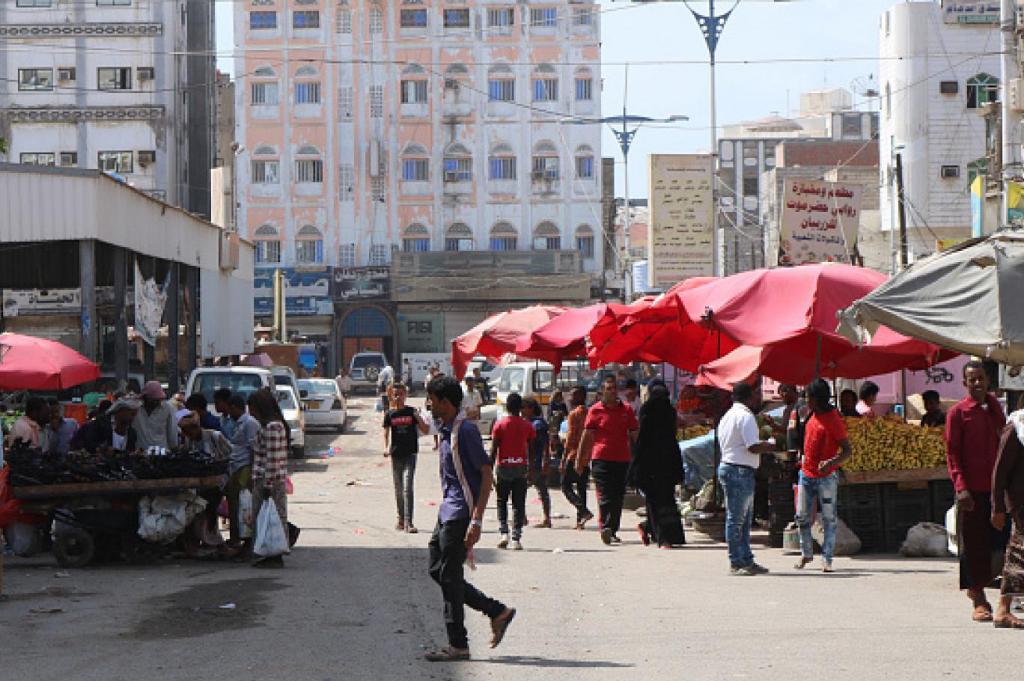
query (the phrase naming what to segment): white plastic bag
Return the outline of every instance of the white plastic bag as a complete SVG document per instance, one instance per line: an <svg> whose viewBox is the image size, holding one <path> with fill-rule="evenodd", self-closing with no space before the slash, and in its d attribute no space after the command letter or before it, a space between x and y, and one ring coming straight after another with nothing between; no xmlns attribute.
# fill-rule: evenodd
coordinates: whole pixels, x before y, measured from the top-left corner
<svg viewBox="0 0 1024 681"><path fill-rule="evenodd" d="M922 522L910 528L900 550L901 555L911 557L943 557L948 556L947 543L947 532L945 527L934 523Z"/></svg>
<svg viewBox="0 0 1024 681"><path fill-rule="evenodd" d="M244 489L239 494L238 516L239 532L239 538L246 539L253 537L254 525L254 519L252 495L250 490Z"/></svg>
<svg viewBox="0 0 1024 681"><path fill-rule="evenodd" d="M273 499L267 499L263 504L257 517L256 534L253 550L255 554L264 558L268 558L282 555L288 552L288 539Z"/></svg>

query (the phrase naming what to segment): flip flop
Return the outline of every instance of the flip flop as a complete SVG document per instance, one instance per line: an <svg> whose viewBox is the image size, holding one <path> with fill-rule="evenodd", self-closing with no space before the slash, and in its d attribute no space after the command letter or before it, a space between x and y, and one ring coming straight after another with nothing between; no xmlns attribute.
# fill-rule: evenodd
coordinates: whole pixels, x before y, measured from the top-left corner
<svg viewBox="0 0 1024 681"><path fill-rule="evenodd" d="M511 608L506 611L508 615L504 618L500 615L491 621L492 632L492 637L490 645L492 649L497 647L502 641L509 626L516 614L516 608Z"/></svg>
<svg viewBox="0 0 1024 681"><path fill-rule="evenodd" d="M456 649L449 646L442 649L426 653L424 657L427 661L436 662L445 662L466 661L470 659L470 653L468 649Z"/></svg>
<svg viewBox="0 0 1024 681"><path fill-rule="evenodd" d="M1011 616L1010 617L998 619L994 619L993 622L995 628L1006 629L1013 629L1024 630L1024 620Z"/></svg>
<svg viewBox="0 0 1024 681"><path fill-rule="evenodd" d="M991 608L983 605L975 606L972 616L973 621L981 623L993 622L993 614Z"/></svg>

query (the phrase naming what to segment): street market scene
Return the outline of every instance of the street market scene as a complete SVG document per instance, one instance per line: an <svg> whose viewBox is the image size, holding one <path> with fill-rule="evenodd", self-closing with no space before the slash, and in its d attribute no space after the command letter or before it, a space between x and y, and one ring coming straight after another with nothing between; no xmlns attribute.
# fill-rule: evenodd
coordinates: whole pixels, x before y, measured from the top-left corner
<svg viewBox="0 0 1024 681"><path fill-rule="evenodd" d="M1024 621L1024 0L595 0L293 3L177 0L76 3L16 0L0 17L0 377L0 679L36 681L216 678L474 680L677 678L786 680L1016 676Z"/></svg>

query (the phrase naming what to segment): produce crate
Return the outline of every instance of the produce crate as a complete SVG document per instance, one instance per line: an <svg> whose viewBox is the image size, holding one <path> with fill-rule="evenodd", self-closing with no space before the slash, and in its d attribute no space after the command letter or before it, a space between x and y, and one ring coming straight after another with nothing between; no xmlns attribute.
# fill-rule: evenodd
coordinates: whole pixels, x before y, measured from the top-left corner
<svg viewBox="0 0 1024 681"><path fill-rule="evenodd" d="M849 486L840 486L839 505L837 509L837 516L858 536L862 544L862 553L881 552L886 551L884 515L880 501L877 505L867 504L844 503L844 494L849 495ZM878 492L877 487L873 485L875 492Z"/></svg>
<svg viewBox="0 0 1024 681"><path fill-rule="evenodd" d="M923 486L911 489L901 488L896 484L884 485L882 491L886 550L892 552L898 551L906 537L907 531L917 523L930 521L932 501L929 486Z"/></svg>
<svg viewBox="0 0 1024 681"><path fill-rule="evenodd" d="M838 495L838 503L840 508L847 507L882 509L882 500L881 489L878 484L846 484L839 486Z"/></svg>
<svg viewBox="0 0 1024 681"><path fill-rule="evenodd" d="M931 499L931 506L930 521L944 526L947 511L954 504L955 498L955 492L952 481L948 480L934 480L929 483L929 491Z"/></svg>

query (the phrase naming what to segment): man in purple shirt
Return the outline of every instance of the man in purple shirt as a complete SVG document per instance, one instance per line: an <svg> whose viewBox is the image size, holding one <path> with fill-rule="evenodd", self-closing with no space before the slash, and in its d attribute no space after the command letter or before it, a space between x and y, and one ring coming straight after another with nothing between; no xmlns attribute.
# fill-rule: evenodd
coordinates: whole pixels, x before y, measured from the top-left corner
<svg viewBox="0 0 1024 681"><path fill-rule="evenodd" d="M440 435L439 463L442 492L438 521L429 543L430 575L440 586L443 594L445 619L449 643L448 647L426 654L428 661L457 661L470 659L467 634L464 624L464 605L481 612L490 618L492 631L491 648L497 647L517 611L487 596L465 581L463 566L469 553L480 538L483 517L492 484L492 469L477 426L470 421L458 418L463 396L462 389L453 377L441 376L431 381L427 387L427 404L437 422Z"/></svg>

